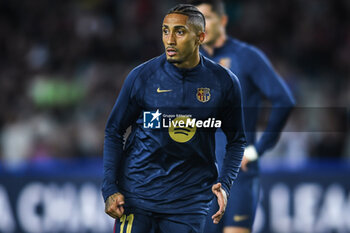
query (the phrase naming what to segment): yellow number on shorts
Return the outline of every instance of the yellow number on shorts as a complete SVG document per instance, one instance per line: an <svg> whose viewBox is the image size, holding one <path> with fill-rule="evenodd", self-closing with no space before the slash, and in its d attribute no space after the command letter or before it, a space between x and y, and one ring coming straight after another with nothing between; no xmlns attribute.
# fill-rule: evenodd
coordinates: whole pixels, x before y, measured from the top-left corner
<svg viewBox="0 0 350 233"><path fill-rule="evenodd" d="M125 225L126 215L124 215L120 218L120 222L122 223L120 227L120 233L123 233L124 225Z"/></svg>
<svg viewBox="0 0 350 233"><path fill-rule="evenodd" d="M134 218L134 215L132 214L130 214L127 218L128 223L127 227L127 231L125 232L130 233L131 233L132 226Z"/></svg>
<svg viewBox="0 0 350 233"><path fill-rule="evenodd" d="M134 219L134 214L131 214L126 217L126 215L124 215L120 218L120 222L122 223L120 227L120 233L123 233L124 228L126 220L128 222L127 224L127 228L126 233L131 233L133 221Z"/></svg>

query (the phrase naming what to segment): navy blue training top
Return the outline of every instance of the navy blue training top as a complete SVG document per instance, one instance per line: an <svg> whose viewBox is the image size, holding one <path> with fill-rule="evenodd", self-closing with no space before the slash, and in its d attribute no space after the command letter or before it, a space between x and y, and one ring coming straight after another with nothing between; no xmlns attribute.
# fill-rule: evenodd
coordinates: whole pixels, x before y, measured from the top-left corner
<svg viewBox="0 0 350 233"><path fill-rule="evenodd" d="M213 197L211 186L216 182L221 182L224 189L228 194L233 181L236 177L239 169L246 141L245 136L240 84L235 75L230 71L200 55L200 63L192 69L180 69L168 62L164 54L133 69L127 77L106 125L103 158L104 169L102 191L105 200L114 193L119 192L125 196L125 205L159 213L207 213L210 201ZM195 127L189 127L171 134L169 128L163 127L170 124L168 119L178 114L186 115L192 120L200 121L217 120L221 121L221 127L227 137L227 153L225 165L219 178L218 174L215 153L215 128L212 123L206 124L212 128L205 128L200 124ZM128 126L132 126L131 132L123 148L123 136ZM161 128L149 128L145 121L161 124ZM158 114L148 119L149 113Z"/></svg>
<svg viewBox="0 0 350 233"><path fill-rule="evenodd" d="M247 139L247 145L254 145L260 157L266 150L273 147L276 143L291 110L295 104L291 91L283 80L274 70L271 64L263 52L253 46L229 37L223 46L215 49L212 57L201 47L201 53L207 57L231 70L239 79L242 89L245 123L245 127ZM267 125L260 139L256 140L257 123L263 98L267 98L272 105ZM226 143L226 139L223 134L218 131L216 137L217 143L216 152L219 163L223 159L225 152L224 147ZM249 165L253 173L258 169L257 163L253 163Z"/></svg>

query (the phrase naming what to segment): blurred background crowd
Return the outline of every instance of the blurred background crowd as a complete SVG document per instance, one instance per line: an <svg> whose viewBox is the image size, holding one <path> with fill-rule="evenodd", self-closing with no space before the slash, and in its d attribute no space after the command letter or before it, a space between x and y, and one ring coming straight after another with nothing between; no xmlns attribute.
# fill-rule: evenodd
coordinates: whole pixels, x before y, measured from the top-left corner
<svg viewBox="0 0 350 233"><path fill-rule="evenodd" d="M16 169L27 163L38 163L52 159L73 158L102 157L104 129L107 118L127 74L135 66L163 52L161 37L161 24L165 13L170 7L182 1L130 0L126 1L118 0L0 0L0 164L8 168ZM349 114L350 92L350 0L326 0L322 1L300 0L261 1L256 0L225 1L229 18L228 33L241 40L254 44L265 52L276 69L287 82L294 94L298 108L291 117L278 145L269 155L298 162L311 158L336 159L350 158Z"/></svg>

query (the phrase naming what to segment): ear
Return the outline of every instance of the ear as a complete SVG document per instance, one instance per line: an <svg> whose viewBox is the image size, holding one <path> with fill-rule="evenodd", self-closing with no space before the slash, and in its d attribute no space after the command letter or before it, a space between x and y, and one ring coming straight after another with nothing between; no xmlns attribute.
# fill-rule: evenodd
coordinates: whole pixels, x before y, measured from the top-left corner
<svg viewBox="0 0 350 233"><path fill-rule="evenodd" d="M226 26L228 22L228 17L225 13L221 18L220 22L221 20L221 24L223 27L227 27Z"/></svg>
<svg viewBox="0 0 350 233"><path fill-rule="evenodd" d="M202 44L205 38L205 32L200 32L198 36L197 40L199 44Z"/></svg>

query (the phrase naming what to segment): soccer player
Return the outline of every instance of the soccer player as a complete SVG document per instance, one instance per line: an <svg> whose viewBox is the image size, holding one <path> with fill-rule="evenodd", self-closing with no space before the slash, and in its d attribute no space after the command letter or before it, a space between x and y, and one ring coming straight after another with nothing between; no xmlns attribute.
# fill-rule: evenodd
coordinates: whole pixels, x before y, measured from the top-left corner
<svg viewBox="0 0 350 233"><path fill-rule="evenodd" d="M203 232L206 216L212 199L215 194L220 209L211 217L215 223L219 222L225 210L227 199L227 195L239 169L246 141L245 137L240 85L238 80L233 73L199 54L199 47L205 38L205 18L193 5L180 4L169 11L163 20L162 33L165 54L146 62L132 70L126 79L108 120L105 131L102 192L105 202L105 210L107 214L116 219L114 232L141 233L157 232L172 233ZM215 161L215 129L221 127L227 138L227 151L224 168L219 178ZM129 126L133 127L124 147L123 136ZM172 121L172 126L165 126ZM171 121L166 121L167 116Z"/></svg>
<svg viewBox="0 0 350 233"><path fill-rule="evenodd" d="M224 233L244 233L251 232L257 206L259 189L258 168L258 159L267 150L274 146L290 112L294 105L294 100L290 91L285 83L274 70L263 52L253 46L230 37L226 33L225 28L229 18L225 14L224 3L219 0L195 0L189 2L194 5L202 12L206 19L206 37L200 52L207 57L229 69L237 75L242 87L243 102L247 140L247 146L245 149L240 172L232 188L226 211L220 226L211 224L211 219L208 219L205 232L209 233L222 232L221 227ZM259 140L256 139L256 127L259 114L259 108L264 96L271 102L272 106L267 126L264 132ZM216 135L216 153L219 166L222 162L225 151L226 138L219 131Z"/></svg>

